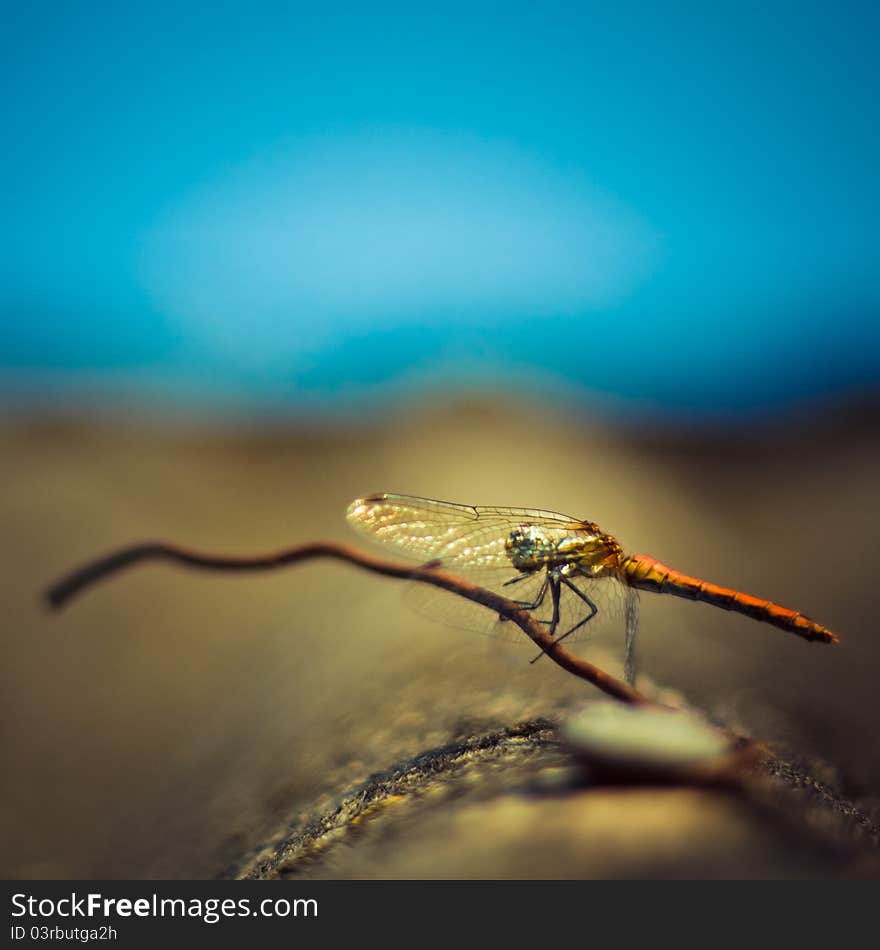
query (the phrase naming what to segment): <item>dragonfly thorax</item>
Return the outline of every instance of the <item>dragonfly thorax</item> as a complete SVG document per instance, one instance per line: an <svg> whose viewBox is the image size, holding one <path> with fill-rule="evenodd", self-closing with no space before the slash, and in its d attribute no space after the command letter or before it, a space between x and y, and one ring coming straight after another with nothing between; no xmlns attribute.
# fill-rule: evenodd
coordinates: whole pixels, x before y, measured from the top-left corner
<svg viewBox="0 0 880 950"><path fill-rule="evenodd" d="M595 576L603 573L616 564L621 549L615 540L597 531L590 531L594 526L584 523L584 527L571 530L553 529L533 524L523 524L516 527L508 536L505 542L505 551L516 569L523 572L533 572L546 567L577 566L580 570Z"/></svg>

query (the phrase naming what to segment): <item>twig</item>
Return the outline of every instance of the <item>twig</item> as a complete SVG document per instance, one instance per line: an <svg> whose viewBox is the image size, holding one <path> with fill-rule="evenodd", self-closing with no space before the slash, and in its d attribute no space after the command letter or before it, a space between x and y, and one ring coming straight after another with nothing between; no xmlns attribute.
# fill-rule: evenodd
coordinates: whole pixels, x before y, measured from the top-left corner
<svg viewBox="0 0 880 950"><path fill-rule="evenodd" d="M382 560L345 545L329 542L313 542L263 555L243 557L217 555L196 551L165 542L146 542L121 549L90 562L63 577L48 589L45 596L50 606L57 610L91 585L137 563L150 560L165 560L203 569L236 572L260 571L288 566L304 561L324 557L343 561L385 576L419 581L454 593L484 606L518 625L550 659L569 672L591 683L610 696L629 704L653 704L628 684L611 676L596 666L568 652L526 611L510 600L432 566L415 567Z"/></svg>

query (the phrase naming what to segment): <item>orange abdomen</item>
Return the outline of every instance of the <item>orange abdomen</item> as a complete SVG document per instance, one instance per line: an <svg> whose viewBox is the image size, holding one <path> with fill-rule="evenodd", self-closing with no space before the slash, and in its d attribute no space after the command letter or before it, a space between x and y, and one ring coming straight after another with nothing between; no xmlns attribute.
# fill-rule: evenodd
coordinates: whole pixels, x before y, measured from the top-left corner
<svg viewBox="0 0 880 950"><path fill-rule="evenodd" d="M693 600L705 602L729 610L735 611L794 633L807 640L834 643L838 642L837 636L831 631L798 612L781 606L775 603L691 577L664 565L652 557L641 555L635 555L622 560L621 567L628 583L633 587L658 593L667 593Z"/></svg>

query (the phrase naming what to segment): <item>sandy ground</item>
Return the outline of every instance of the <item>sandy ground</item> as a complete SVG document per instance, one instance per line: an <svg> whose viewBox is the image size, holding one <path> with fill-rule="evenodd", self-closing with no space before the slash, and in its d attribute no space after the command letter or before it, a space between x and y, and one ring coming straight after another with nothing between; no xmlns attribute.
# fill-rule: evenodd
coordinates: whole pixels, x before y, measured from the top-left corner
<svg viewBox="0 0 880 950"><path fill-rule="evenodd" d="M640 660L647 677L729 723L767 739L783 752L823 761L819 771L871 811L880 793L880 747L877 736L880 644L873 619L880 508L880 429L875 411L816 413L760 431L681 433L620 429L515 405L488 403L402 411L350 431L263 430L53 421L5 422L0 429L0 503L4 661L0 674L3 780L1 872L10 877L193 877L217 873L251 851L303 802L330 802L337 790L466 731L508 726L512 718L555 717L591 693L548 661L529 666L530 652L432 622L407 610L398 583L327 562L260 577L213 577L160 566L143 567L89 593L58 616L47 613L37 598L46 583L81 560L128 541L160 537L222 552L255 552L316 538L351 540L343 515L350 498L372 491L398 491L472 503L524 505L554 509L596 521L631 550L649 553L679 569L795 607L840 633L841 647L813 645L746 618L675 598L643 595ZM600 637L584 655L620 666L620 642ZM686 858L669 873L688 874Z"/></svg>

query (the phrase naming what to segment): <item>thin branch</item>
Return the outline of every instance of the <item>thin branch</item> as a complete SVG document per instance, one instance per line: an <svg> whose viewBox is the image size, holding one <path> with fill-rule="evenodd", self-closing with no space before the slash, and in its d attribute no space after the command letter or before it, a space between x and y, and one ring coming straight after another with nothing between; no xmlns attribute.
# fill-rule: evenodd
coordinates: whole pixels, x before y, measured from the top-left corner
<svg viewBox="0 0 880 950"><path fill-rule="evenodd" d="M49 588L45 595L50 607L59 609L91 585L143 561L164 560L202 569L235 572L261 571L284 567L316 558L333 558L385 576L418 581L446 590L482 605L517 624L550 659L569 672L589 682L610 696L629 704L651 704L649 700L629 685L613 677L594 665L570 653L550 637L546 629L513 601L432 566L415 567L382 560L345 545L329 542L313 542L263 555L248 557L224 556L196 551L165 542L146 542L121 549L86 564L63 577Z"/></svg>

